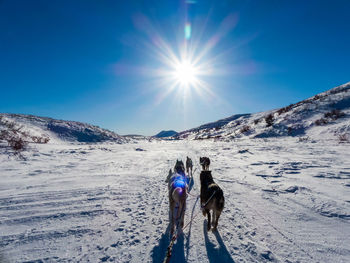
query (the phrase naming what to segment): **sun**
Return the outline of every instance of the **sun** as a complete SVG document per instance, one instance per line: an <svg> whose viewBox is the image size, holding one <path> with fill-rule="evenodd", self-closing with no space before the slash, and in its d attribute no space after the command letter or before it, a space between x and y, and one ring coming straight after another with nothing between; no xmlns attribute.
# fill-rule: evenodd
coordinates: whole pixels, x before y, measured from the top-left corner
<svg viewBox="0 0 350 263"><path fill-rule="evenodd" d="M181 108L185 112L193 100L201 99L206 100L225 101L219 97L213 82L216 78L231 74L236 67L232 66L228 67L225 62L231 60L228 56L233 48L220 51L218 44L237 24L237 15L231 14L224 18L213 35L208 35L206 28L206 22L202 24L202 18L192 19L186 15L179 23L180 28L183 27L183 30L176 30L163 36L149 18L141 14L135 16L135 24L147 37L145 42L142 38L140 43L144 43L146 49L145 54L151 58L144 67L131 67L129 71L128 66L124 69L121 64L119 71L135 72L146 76L151 82L144 85L157 89L154 105L158 105L168 97L173 97L173 100L182 105ZM196 1L186 1L187 5L194 5ZM193 29L191 20L193 20L195 26Z"/></svg>
<svg viewBox="0 0 350 263"><path fill-rule="evenodd" d="M191 62L187 60L177 62L174 69L174 77L177 82L182 86L187 87L194 86L198 81L198 71L196 67Z"/></svg>

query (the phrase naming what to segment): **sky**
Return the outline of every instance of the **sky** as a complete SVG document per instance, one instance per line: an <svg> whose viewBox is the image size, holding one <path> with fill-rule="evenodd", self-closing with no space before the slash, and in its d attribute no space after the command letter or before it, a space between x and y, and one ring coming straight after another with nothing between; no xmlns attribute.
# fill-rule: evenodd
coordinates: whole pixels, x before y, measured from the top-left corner
<svg viewBox="0 0 350 263"><path fill-rule="evenodd" d="M239 0L205 1L198 0L168 1L62 0L0 0L0 112L30 114L68 120L86 122L115 131L119 134L134 134L153 135L162 130L171 130L181 131L236 114L258 112L286 106L350 81L350 1L344 0L325 1L301 0L290 1L276 0L257 1Z"/></svg>

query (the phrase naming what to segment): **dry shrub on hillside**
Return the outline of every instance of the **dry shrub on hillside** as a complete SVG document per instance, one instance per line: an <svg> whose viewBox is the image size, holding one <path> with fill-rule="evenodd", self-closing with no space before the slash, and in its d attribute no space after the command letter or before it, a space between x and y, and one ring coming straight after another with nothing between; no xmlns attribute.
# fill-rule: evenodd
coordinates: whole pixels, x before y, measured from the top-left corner
<svg viewBox="0 0 350 263"><path fill-rule="evenodd" d="M310 138L307 136L303 137L299 137L298 139L298 142L304 142L309 141Z"/></svg>
<svg viewBox="0 0 350 263"><path fill-rule="evenodd" d="M349 135L345 133L341 134L339 134L338 137L339 143L348 143L350 142Z"/></svg>
<svg viewBox="0 0 350 263"><path fill-rule="evenodd" d="M320 118L322 119L319 119L315 121L315 125L319 126L328 124L330 122L326 119L324 118Z"/></svg>
<svg viewBox="0 0 350 263"><path fill-rule="evenodd" d="M3 141L7 143L10 148L16 152L19 152L25 150L28 144L31 142L44 144L49 142L49 138L45 135L39 136L34 136L30 135L27 131L25 131L23 126L19 125L12 121L7 120L1 116L0 121L0 127L1 125L2 129L0 132L0 141Z"/></svg>
<svg viewBox="0 0 350 263"><path fill-rule="evenodd" d="M326 118L330 118L334 120L338 120L336 119L343 117L345 114L339 110L335 109L331 111L324 114L325 119Z"/></svg>
<svg viewBox="0 0 350 263"><path fill-rule="evenodd" d="M268 115L265 117L266 126L268 127L272 126L274 121L274 117L272 113Z"/></svg>
<svg viewBox="0 0 350 263"><path fill-rule="evenodd" d="M287 112L291 110L293 106L293 104L291 104L285 107L281 108L277 111L278 115L280 115Z"/></svg>
<svg viewBox="0 0 350 263"><path fill-rule="evenodd" d="M244 126L240 129L240 133L245 133L249 131L251 129L250 126L246 125Z"/></svg>
<svg viewBox="0 0 350 263"><path fill-rule="evenodd" d="M319 125L325 125L329 123L331 119L332 120L336 120L344 116L345 116L345 114L339 110L335 109L333 110L328 112L324 114L324 118L319 119L315 121L315 125L321 126Z"/></svg>

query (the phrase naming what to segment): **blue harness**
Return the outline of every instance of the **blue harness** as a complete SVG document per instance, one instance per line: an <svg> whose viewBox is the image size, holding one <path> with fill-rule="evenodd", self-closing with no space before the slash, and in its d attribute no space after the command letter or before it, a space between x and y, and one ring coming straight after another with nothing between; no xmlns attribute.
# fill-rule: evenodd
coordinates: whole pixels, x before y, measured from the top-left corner
<svg viewBox="0 0 350 263"><path fill-rule="evenodd" d="M184 175L177 173L171 178L171 183L173 183L174 188L175 188L179 187L183 189L183 188L187 188L185 187L187 186L189 182L189 178L188 178Z"/></svg>

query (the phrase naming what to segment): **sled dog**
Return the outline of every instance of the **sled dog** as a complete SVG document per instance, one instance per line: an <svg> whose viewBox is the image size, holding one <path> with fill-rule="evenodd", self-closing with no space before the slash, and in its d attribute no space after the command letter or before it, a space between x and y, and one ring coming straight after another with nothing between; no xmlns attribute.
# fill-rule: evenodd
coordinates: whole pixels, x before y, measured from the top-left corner
<svg viewBox="0 0 350 263"><path fill-rule="evenodd" d="M187 156L186 159L186 172L187 174L192 176L193 166L192 159ZM191 174L189 173L191 170Z"/></svg>
<svg viewBox="0 0 350 263"><path fill-rule="evenodd" d="M202 166L202 170L208 171L209 170L210 160L208 157L200 157L200 165Z"/></svg>
<svg viewBox="0 0 350 263"><path fill-rule="evenodd" d="M170 170L168 176L169 180L168 181L169 201L170 217L170 224L171 228L170 233L172 237L175 229L175 225L178 220L180 220L178 224L182 228L184 224L184 217L186 206L187 191L188 179L185 174L185 169L184 165L182 161L177 160L174 169L174 173Z"/></svg>
<svg viewBox="0 0 350 263"><path fill-rule="evenodd" d="M202 212L204 216L208 215L208 219L207 230L209 231L213 225L213 231L216 231L218 223L219 218L224 207L224 198L222 189L215 183L211 174L211 171L202 171L200 174L200 181L201 185L200 194L200 199L202 208ZM211 218L210 210L214 211Z"/></svg>

